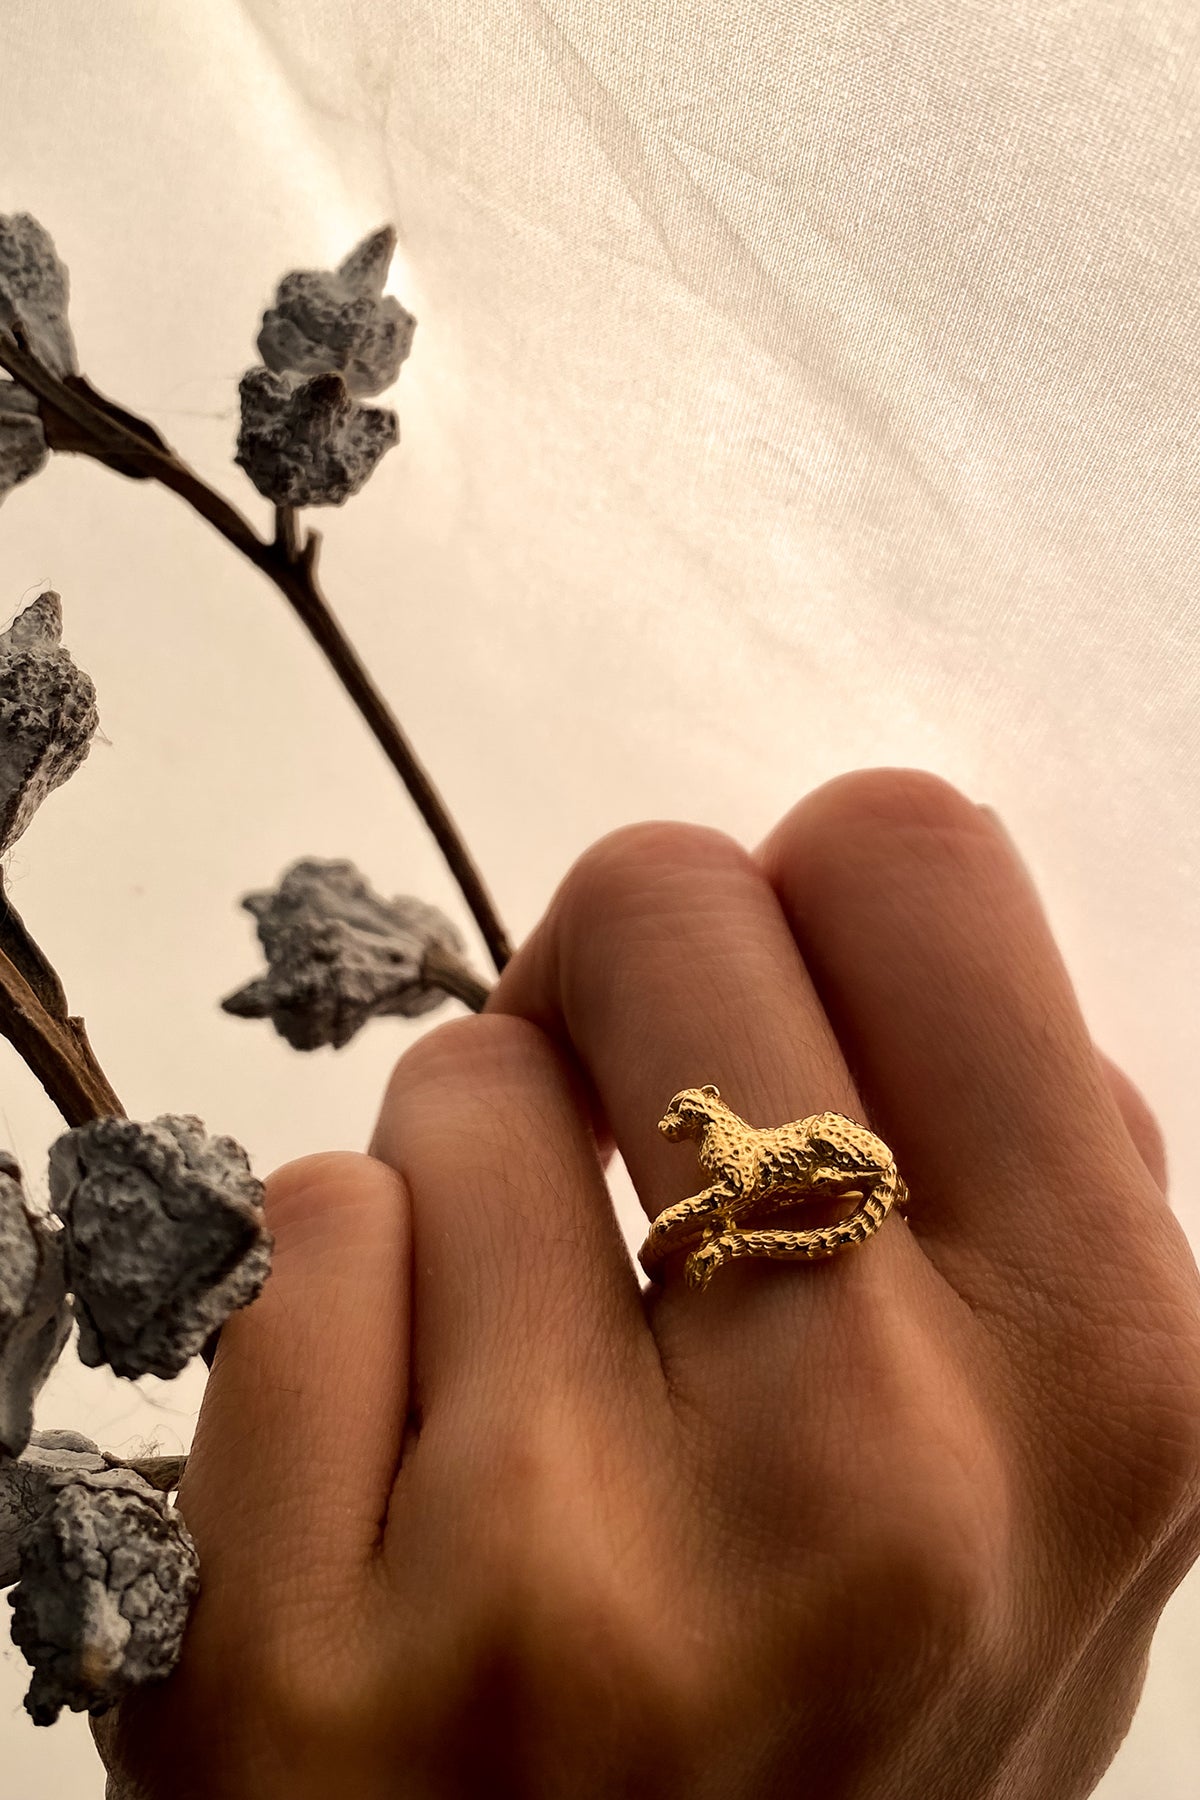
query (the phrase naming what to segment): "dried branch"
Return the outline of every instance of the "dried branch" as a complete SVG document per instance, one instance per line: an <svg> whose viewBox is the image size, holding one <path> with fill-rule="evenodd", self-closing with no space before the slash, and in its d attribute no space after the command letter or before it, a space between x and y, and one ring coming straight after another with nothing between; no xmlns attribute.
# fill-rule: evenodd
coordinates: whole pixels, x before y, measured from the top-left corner
<svg viewBox="0 0 1200 1800"><path fill-rule="evenodd" d="M3 872L0 870L0 948L28 983L45 1009L54 1019L65 1020L68 1014L68 1005L60 978L29 933L5 892Z"/></svg>
<svg viewBox="0 0 1200 1800"><path fill-rule="evenodd" d="M55 1017L48 1010L33 987L4 950L0 948L0 1031L15 1047L71 1127L108 1115L125 1116L125 1111L98 1062L88 1040L83 1018L76 1016ZM14 916L9 905L8 919Z"/></svg>
<svg viewBox="0 0 1200 1800"><path fill-rule="evenodd" d="M478 1013L482 1011L490 990L464 961L442 943L432 943L426 952L422 964L422 979L427 983L438 987L461 1001L471 1010Z"/></svg>
<svg viewBox="0 0 1200 1800"><path fill-rule="evenodd" d="M107 1452L102 1452L106 1464L111 1467L124 1468L137 1475L156 1491L164 1494L178 1490L187 1465L187 1456L148 1457L139 1459L124 1459Z"/></svg>
<svg viewBox="0 0 1200 1800"><path fill-rule="evenodd" d="M0 367L39 398L42 424L51 450L87 455L130 477L154 480L176 493L263 573L285 597L326 658L406 788L438 844L479 927L498 972L511 957L512 947L485 883L434 784L330 608L318 584L315 569L319 535L310 530L301 545L293 520L280 523L279 515L292 509L277 508L275 538L263 540L245 517L175 454L152 425L108 400L79 375L59 376L38 359L19 323L0 330Z"/></svg>
<svg viewBox="0 0 1200 1800"><path fill-rule="evenodd" d="M0 635L0 854L24 832L45 798L74 774L86 759L98 725L95 686L62 644L62 610L58 594L46 590L24 609ZM82 1019L70 1017L60 979L17 915L0 879L0 1028L41 1081L70 1124L76 1125L107 1112L123 1111L91 1050ZM62 327L58 312L51 309L47 331ZM34 252L43 247L35 232L31 240Z"/></svg>

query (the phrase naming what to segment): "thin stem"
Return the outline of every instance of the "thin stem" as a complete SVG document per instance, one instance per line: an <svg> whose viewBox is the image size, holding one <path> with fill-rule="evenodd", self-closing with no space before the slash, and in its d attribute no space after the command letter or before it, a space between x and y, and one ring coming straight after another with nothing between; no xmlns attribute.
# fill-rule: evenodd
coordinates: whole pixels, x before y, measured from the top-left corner
<svg viewBox="0 0 1200 1800"><path fill-rule="evenodd" d="M275 510L276 533L275 543L289 564L295 564L301 557L301 546L298 528L298 517L295 507L276 505Z"/></svg>
<svg viewBox="0 0 1200 1800"><path fill-rule="evenodd" d="M153 1457L129 1460L103 1450L99 1453L104 1457L110 1468L125 1468L142 1477L152 1487L163 1493L174 1491L179 1487L187 1462L187 1456Z"/></svg>
<svg viewBox="0 0 1200 1800"><path fill-rule="evenodd" d="M101 1068L88 1041L82 1017L56 1018L48 1011L28 981L7 954L0 949L0 1028L41 1083L71 1128L106 1115L125 1116L124 1109Z"/></svg>
<svg viewBox="0 0 1200 1800"><path fill-rule="evenodd" d="M65 993L57 973L29 934L5 891L3 875L0 871L0 948L22 975L48 1013L57 1021L66 1021L69 1011Z"/></svg>
<svg viewBox="0 0 1200 1800"><path fill-rule="evenodd" d="M293 509L277 508L275 539L263 540L247 519L172 451L153 427L104 397L79 376L57 377L33 356L19 331L0 333L0 366L40 398L43 429L51 449L87 455L133 478L152 479L174 491L275 584L308 630L401 779L438 844L477 923L499 973L511 957L512 948L487 887L439 793L333 613L318 584L315 569L319 535L311 530L301 544Z"/></svg>
<svg viewBox="0 0 1200 1800"><path fill-rule="evenodd" d="M461 959L441 945L434 943L427 950L422 963L422 975L424 980L460 1000L476 1013L482 1010L490 990Z"/></svg>

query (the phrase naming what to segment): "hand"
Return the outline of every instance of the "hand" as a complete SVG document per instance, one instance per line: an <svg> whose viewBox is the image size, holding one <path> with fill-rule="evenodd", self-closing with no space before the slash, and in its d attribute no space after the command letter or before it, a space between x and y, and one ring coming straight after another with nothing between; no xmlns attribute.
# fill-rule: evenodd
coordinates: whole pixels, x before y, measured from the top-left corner
<svg viewBox="0 0 1200 1800"><path fill-rule="evenodd" d="M579 858L479 1015L441 1024L405 1051L390 1082L369 1157L335 1154L289 1163L267 1183L277 1266L260 1300L225 1326L179 1502L202 1554L203 1586L177 1672L95 1726L125 1797L591 1800L1068 1800L1091 1793L1128 1728L1160 1609L1200 1552L1200 1275L1166 1197L1162 1140L1142 1100L1093 1045L1027 872L992 820L945 783L921 772L876 770L836 778L798 804L753 856L713 830L659 822L615 831ZM707 1081L749 1122L778 1125L830 1108L872 1126L892 1149L912 1198L864 1244L820 1263L736 1262L694 1294L676 1267L644 1294L615 1222L602 1168L616 1142L649 1217L699 1186L693 1146L668 1144L654 1126L675 1091Z"/></svg>

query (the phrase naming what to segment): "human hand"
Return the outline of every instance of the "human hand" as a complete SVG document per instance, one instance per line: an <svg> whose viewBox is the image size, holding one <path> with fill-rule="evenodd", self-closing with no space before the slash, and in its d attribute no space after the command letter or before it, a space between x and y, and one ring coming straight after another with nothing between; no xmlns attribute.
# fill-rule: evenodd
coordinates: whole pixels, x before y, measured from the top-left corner
<svg viewBox="0 0 1200 1800"><path fill-rule="evenodd" d="M199 1547L204 1581L177 1671L94 1725L121 1799L454 1800L460 1797L689 1800L1068 1800L1091 1793L1129 1726L1161 1608L1200 1552L1200 1275L1166 1197L1162 1139L1142 1100L1093 1045L1027 873L990 818L935 776L878 769L839 777L800 801L754 855L702 827L648 823L612 833L579 858L479 1015L434 1027L399 1058L368 1156L306 1156L267 1182L276 1267L259 1301L225 1325L179 1501ZM616 1142L649 1217L699 1186L692 1147L667 1144L654 1127L672 1093L711 1080L744 1119L778 1125L829 1108L871 1125L892 1149L912 1196L865 1244L818 1263L738 1262L693 1293L675 1265L644 1294L615 1222L602 1165Z"/></svg>

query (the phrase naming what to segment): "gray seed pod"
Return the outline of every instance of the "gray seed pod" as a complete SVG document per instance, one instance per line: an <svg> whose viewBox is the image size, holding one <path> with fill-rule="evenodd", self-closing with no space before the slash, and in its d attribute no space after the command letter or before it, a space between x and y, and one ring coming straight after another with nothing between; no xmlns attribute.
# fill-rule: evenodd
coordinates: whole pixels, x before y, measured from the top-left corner
<svg viewBox="0 0 1200 1800"><path fill-rule="evenodd" d="M67 780L86 759L99 722L94 685L61 645L62 617L60 597L49 590L33 601L0 636L0 854L18 838L47 794Z"/></svg>
<svg viewBox="0 0 1200 1800"><path fill-rule="evenodd" d="M67 315L69 286L67 270L57 256L52 239L38 221L29 214L0 215L0 328L10 328L18 322L23 328L32 354L49 370L60 377L77 371L76 351Z"/></svg>
<svg viewBox="0 0 1200 1800"><path fill-rule="evenodd" d="M0 1469L26 1449L32 1432L33 1403L71 1335L72 1319L66 1296L62 1233L27 1206L16 1162L5 1153L0 1153Z"/></svg>
<svg viewBox="0 0 1200 1800"><path fill-rule="evenodd" d="M40 472L50 457L41 421L36 396L12 381L0 380L0 501L21 482Z"/></svg>
<svg viewBox="0 0 1200 1800"><path fill-rule="evenodd" d="M12 1638L35 1671L24 1704L35 1725L53 1725L63 1707L97 1716L111 1709L130 1688L166 1677L177 1664L191 1604L200 1586L196 1547L177 1511L137 1475L124 1469L66 1475L24 1541L20 1555L20 1580L8 1599L13 1609Z"/></svg>
<svg viewBox="0 0 1200 1800"><path fill-rule="evenodd" d="M257 1297L268 1275L273 1241L262 1219L263 1184L252 1175L245 1150L229 1137L206 1135L202 1122L192 1115L163 1115L148 1124L111 1116L91 1121L64 1134L51 1146L49 1166L51 1204L64 1222L66 1275L79 1327L78 1357L88 1367L108 1363L118 1375L134 1378L147 1372L168 1379L179 1373L229 1315Z"/></svg>
<svg viewBox="0 0 1200 1800"><path fill-rule="evenodd" d="M383 455L400 440L396 413L355 402L340 375L328 373L307 377L257 367L246 372L240 383L241 421L236 460L265 498L280 506L339 505L361 489Z"/></svg>
<svg viewBox="0 0 1200 1800"><path fill-rule="evenodd" d="M17 1460L0 1462L0 1588L10 1585L19 1579L21 1547L45 1510L61 1481L83 1473L101 1473L110 1466L95 1444L80 1434L68 1431L34 1432L28 1447Z"/></svg>
<svg viewBox="0 0 1200 1800"><path fill-rule="evenodd" d="M334 272L298 271L287 274L279 284L274 307L266 312L256 345L266 367L274 372L310 375L333 371L341 373L351 394L359 397L379 393L395 381L411 347L416 321L395 299L381 294L397 241L394 230L387 226L364 239Z"/></svg>
<svg viewBox="0 0 1200 1800"><path fill-rule="evenodd" d="M352 862L304 859L291 866L277 889L246 894L241 904L256 917L258 934L269 964L268 973L222 1001L223 1009L239 1017L271 1018L278 1032L297 1050L344 1046L371 1017L390 1013L411 1017L433 1010L447 998L445 990L427 983L422 976L423 961L432 943L458 954L465 944L453 922L435 906L410 897L382 900Z"/></svg>

